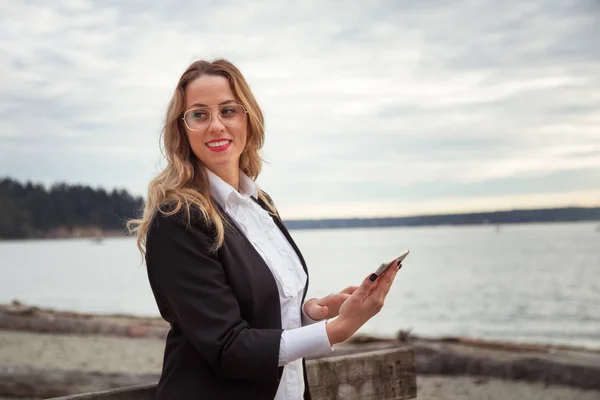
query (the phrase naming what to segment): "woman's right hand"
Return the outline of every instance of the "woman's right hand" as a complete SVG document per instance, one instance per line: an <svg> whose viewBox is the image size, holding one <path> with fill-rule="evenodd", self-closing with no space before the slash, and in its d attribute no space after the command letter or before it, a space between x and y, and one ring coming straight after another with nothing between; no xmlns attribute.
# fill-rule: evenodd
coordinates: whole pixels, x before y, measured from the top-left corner
<svg viewBox="0 0 600 400"><path fill-rule="evenodd" d="M338 318L332 321L327 323L326 327L329 340L331 345L342 342L348 339L361 327L381 310L384 304L385 299L391 287L399 268L397 267L389 267L385 273L380 276L373 282L370 280L370 276L366 278L358 289L344 302L340 308Z"/></svg>

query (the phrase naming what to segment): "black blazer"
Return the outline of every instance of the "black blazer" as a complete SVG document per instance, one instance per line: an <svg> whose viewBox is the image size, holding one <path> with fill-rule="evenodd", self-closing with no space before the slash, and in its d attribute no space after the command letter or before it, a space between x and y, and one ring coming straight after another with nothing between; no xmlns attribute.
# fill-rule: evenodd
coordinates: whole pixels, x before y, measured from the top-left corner
<svg viewBox="0 0 600 400"><path fill-rule="evenodd" d="M280 303L276 282L268 266L229 216L214 202L225 222L224 245L215 254L208 251L214 240L214 231L197 212L193 212L189 227L183 211L168 217L159 212L153 219L147 235L146 260L149 281L161 315L171 326L167 337L162 372L157 390L157 400L237 399L274 399L284 368L278 366L280 341L282 333ZM308 276L305 260L279 217L273 216L274 221L296 251ZM305 399L311 399L304 363ZM303 304L308 285L307 280L302 301ZM259 200L261 207L268 210L265 204Z"/></svg>

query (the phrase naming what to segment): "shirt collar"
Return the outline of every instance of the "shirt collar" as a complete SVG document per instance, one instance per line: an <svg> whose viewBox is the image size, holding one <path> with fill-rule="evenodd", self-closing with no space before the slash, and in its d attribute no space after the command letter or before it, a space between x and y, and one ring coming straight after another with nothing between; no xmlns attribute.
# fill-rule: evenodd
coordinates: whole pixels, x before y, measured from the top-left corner
<svg viewBox="0 0 600 400"><path fill-rule="evenodd" d="M239 174L239 192L235 190L232 186L227 183L206 167L207 176L209 183L209 189L210 193L225 211L227 208L228 200L233 196L243 197L247 199L251 196L258 200L258 185L244 173L240 169Z"/></svg>

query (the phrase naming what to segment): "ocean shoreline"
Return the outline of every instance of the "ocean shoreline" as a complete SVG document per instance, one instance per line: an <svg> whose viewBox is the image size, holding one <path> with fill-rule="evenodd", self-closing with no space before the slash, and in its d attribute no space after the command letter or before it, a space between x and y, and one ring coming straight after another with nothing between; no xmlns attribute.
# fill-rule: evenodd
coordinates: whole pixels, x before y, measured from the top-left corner
<svg viewBox="0 0 600 400"><path fill-rule="evenodd" d="M331 224L319 225L324 221L362 221L412 218L416 217L384 217L362 218L342 218L329 220L323 219L288 219L284 222L290 231L332 230L375 229L414 228L472 227L490 227L500 232L501 227L543 224L573 224L578 223L595 225L595 231L600 232L600 218L553 220L509 221L499 221L495 222L483 221L454 223L450 222L407 224L387 224L340 225ZM100 243L105 239L120 238L136 238L135 234L129 233L126 228L121 229L103 229L96 226L81 227L69 229L62 227L31 237L7 238L0 238L0 243L4 242L60 240L78 239L89 240ZM461 216L467 214L455 214Z"/></svg>

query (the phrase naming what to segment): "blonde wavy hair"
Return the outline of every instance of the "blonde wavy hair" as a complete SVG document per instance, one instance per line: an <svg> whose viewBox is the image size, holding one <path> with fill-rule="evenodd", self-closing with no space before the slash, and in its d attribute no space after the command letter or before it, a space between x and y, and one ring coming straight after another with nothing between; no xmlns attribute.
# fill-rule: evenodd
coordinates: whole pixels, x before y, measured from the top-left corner
<svg viewBox="0 0 600 400"><path fill-rule="evenodd" d="M251 179L256 180L262 168L262 159L259 154L264 142L264 118L262 112L243 75L232 63L224 59L217 59L211 62L202 60L192 63L181 76L167 108L166 116L161 138L161 151L167 162L166 167L149 183L147 197L141 218L128 220L127 225L129 232L137 235L137 245L144 258L146 249L146 237L152 220L158 211L166 215L172 215L184 210L188 225L191 223L192 208L200 212L201 216L213 227L216 233L212 251L217 251L224 243L224 221L210 196L207 174L201 161L196 157L191 148L182 119L186 103L185 92L188 85L197 78L207 75L225 77L229 82L232 91L237 101L247 109L247 139L245 148L240 157L240 169ZM270 212L276 214L275 208L263 191L259 190L259 198L267 204Z"/></svg>

